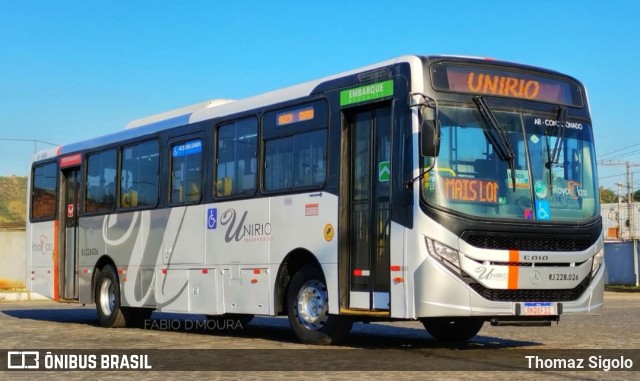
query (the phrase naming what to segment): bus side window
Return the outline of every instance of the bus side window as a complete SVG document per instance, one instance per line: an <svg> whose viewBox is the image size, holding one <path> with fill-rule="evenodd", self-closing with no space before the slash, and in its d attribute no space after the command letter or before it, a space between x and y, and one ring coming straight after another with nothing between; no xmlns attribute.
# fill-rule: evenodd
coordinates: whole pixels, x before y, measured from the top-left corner
<svg viewBox="0 0 640 381"><path fill-rule="evenodd" d="M159 157L159 143L154 140L150 140L122 148L122 166L120 174L122 192L120 200L120 208L147 207L153 207L157 205L158 199L158 179Z"/></svg>
<svg viewBox="0 0 640 381"><path fill-rule="evenodd" d="M252 195L255 191L257 169L255 163L257 151L257 130L258 124L256 118L249 118L219 126L217 132L217 150L214 193L218 197L225 197L247 195Z"/></svg>
<svg viewBox="0 0 640 381"><path fill-rule="evenodd" d="M115 200L117 157L116 150L113 149L87 155L87 180L85 198L85 211L90 213L103 212L110 212L114 210L116 198Z"/></svg>
<svg viewBox="0 0 640 381"><path fill-rule="evenodd" d="M292 190L302 188L318 187L323 185L326 177L326 130L318 130L281 138L266 140L265 145L265 190L272 191Z"/></svg>
<svg viewBox="0 0 640 381"><path fill-rule="evenodd" d="M201 192L202 182L202 139L195 139L178 143L171 146L171 162L170 166L171 174L171 185L170 183L171 194L170 203L174 204L191 203L196 203L200 201L202 196Z"/></svg>
<svg viewBox="0 0 640 381"><path fill-rule="evenodd" d="M233 191L233 182L231 178L232 177L224 177L216 181L216 194L220 196L228 196L232 195Z"/></svg>

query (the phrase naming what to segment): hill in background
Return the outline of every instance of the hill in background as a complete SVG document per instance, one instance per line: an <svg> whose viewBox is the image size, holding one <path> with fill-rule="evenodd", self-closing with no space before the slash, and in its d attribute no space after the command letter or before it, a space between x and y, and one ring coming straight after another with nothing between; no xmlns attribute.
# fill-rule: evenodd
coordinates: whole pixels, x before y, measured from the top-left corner
<svg viewBox="0 0 640 381"><path fill-rule="evenodd" d="M27 182L27 177L10 176L8 177L0 177L0 227L5 228L24 228L26 220L26 204Z"/></svg>

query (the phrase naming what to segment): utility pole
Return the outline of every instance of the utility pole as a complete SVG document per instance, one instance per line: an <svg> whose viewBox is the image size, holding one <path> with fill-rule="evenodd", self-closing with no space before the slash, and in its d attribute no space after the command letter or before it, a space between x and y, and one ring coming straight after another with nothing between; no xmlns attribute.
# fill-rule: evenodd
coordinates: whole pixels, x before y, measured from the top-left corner
<svg viewBox="0 0 640 381"><path fill-rule="evenodd" d="M633 199L633 184L632 175L630 171L630 163L626 162L627 194L628 216L629 221L630 237L634 242L635 246L635 227L634 220Z"/></svg>
<svg viewBox="0 0 640 381"><path fill-rule="evenodd" d="M617 198L618 208L617 221L618 225L617 234L617 238L620 239L622 238L622 234L621 213L621 189L624 185L620 183L615 183L616 186L617 184L618 189L617 193L618 197Z"/></svg>

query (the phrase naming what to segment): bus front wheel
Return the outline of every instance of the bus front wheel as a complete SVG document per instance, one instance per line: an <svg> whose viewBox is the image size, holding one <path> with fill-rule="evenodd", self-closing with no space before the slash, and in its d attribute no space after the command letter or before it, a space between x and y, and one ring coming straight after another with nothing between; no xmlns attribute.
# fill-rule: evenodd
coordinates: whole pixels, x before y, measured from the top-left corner
<svg viewBox="0 0 640 381"><path fill-rule="evenodd" d="M328 293L323 274L315 264L309 264L302 267L292 278L287 295L287 311L290 324L296 336L302 343L320 345L335 344L346 338L352 326L352 321L344 316L328 314Z"/></svg>
<svg viewBox="0 0 640 381"><path fill-rule="evenodd" d="M477 335L484 323L484 319L476 317L436 317L432 318L425 318L421 320L428 333L435 338L442 341L463 341L468 340Z"/></svg>

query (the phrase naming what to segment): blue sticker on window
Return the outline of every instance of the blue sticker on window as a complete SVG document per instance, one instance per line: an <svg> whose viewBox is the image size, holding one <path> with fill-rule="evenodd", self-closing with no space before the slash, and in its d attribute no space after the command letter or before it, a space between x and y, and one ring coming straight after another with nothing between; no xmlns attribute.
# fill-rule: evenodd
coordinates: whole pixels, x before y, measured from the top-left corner
<svg viewBox="0 0 640 381"><path fill-rule="evenodd" d="M202 144L201 140L192 140L175 146L173 147L172 154L173 157L180 157L200 153L202 152Z"/></svg>
<svg viewBox="0 0 640 381"><path fill-rule="evenodd" d="M538 200L540 201L536 201L536 216L538 220L549 220L551 216L550 217L550 213L549 202L546 200Z"/></svg>

